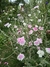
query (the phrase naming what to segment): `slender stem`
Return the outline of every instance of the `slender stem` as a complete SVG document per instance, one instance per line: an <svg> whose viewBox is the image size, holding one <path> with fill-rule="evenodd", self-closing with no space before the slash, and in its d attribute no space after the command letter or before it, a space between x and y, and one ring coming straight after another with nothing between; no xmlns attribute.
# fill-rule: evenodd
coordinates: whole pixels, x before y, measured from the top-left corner
<svg viewBox="0 0 50 67"><path fill-rule="evenodd" d="M9 56L5 58L1 58L1 60L5 60L12 56L14 53L13 51L13 53L9 55Z"/></svg>

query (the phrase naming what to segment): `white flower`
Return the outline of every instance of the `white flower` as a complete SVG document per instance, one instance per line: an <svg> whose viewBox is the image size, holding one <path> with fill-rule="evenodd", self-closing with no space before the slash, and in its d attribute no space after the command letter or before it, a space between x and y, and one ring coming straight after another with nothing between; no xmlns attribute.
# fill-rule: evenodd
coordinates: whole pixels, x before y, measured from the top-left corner
<svg viewBox="0 0 50 67"><path fill-rule="evenodd" d="M10 12L12 12L12 9L10 9Z"/></svg>
<svg viewBox="0 0 50 67"><path fill-rule="evenodd" d="M18 18L14 18L15 22L17 19Z"/></svg>
<svg viewBox="0 0 50 67"><path fill-rule="evenodd" d="M40 10L37 10L38 13L40 13Z"/></svg>
<svg viewBox="0 0 50 67"><path fill-rule="evenodd" d="M17 57L17 59L21 61L25 58L24 54L22 54L20 53Z"/></svg>
<svg viewBox="0 0 50 67"><path fill-rule="evenodd" d="M38 19L38 22L41 22L41 19Z"/></svg>
<svg viewBox="0 0 50 67"><path fill-rule="evenodd" d="M15 8L12 8L12 10L15 10Z"/></svg>
<svg viewBox="0 0 50 67"><path fill-rule="evenodd" d="M5 15L8 15L8 13L5 13Z"/></svg>
<svg viewBox="0 0 50 67"><path fill-rule="evenodd" d="M36 15L35 18L38 18Z"/></svg>
<svg viewBox="0 0 50 67"><path fill-rule="evenodd" d="M38 27L38 25L35 25L35 27Z"/></svg>
<svg viewBox="0 0 50 67"><path fill-rule="evenodd" d="M22 24L25 26L28 24L24 23Z"/></svg>
<svg viewBox="0 0 50 67"><path fill-rule="evenodd" d="M22 23L24 23L24 20L22 20Z"/></svg>
<svg viewBox="0 0 50 67"><path fill-rule="evenodd" d="M2 11L5 12L5 10Z"/></svg>
<svg viewBox="0 0 50 67"><path fill-rule="evenodd" d="M17 49L18 49L18 47L14 48Z"/></svg>
<svg viewBox="0 0 50 67"><path fill-rule="evenodd" d="M31 15L32 14L28 14L29 18Z"/></svg>
<svg viewBox="0 0 50 67"><path fill-rule="evenodd" d="M11 25L10 23L6 23L4 26L9 28Z"/></svg>
<svg viewBox="0 0 50 67"><path fill-rule="evenodd" d="M14 28L17 28L16 24L15 26L14 24Z"/></svg>
<svg viewBox="0 0 50 67"><path fill-rule="evenodd" d="M39 8L38 4L37 6L34 7L34 9Z"/></svg>
<svg viewBox="0 0 50 67"><path fill-rule="evenodd" d="M7 19L10 20L9 16Z"/></svg>
<svg viewBox="0 0 50 67"><path fill-rule="evenodd" d="M33 20L34 19L30 19L31 23Z"/></svg>
<svg viewBox="0 0 50 67"><path fill-rule="evenodd" d="M25 5L23 3L19 3L19 9L21 9L21 6Z"/></svg>
<svg viewBox="0 0 50 67"><path fill-rule="evenodd" d="M25 33L26 32L21 33L24 35Z"/></svg>
<svg viewBox="0 0 50 67"><path fill-rule="evenodd" d="M24 0L25 3L28 4L30 3L30 0Z"/></svg>
<svg viewBox="0 0 50 67"><path fill-rule="evenodd" d="M38 50L37 53L39 56L40 57L44 56L44 51L42 50Z"/></svg>
<svg viewBox="0 0 50 67"><path fill-rule="evenodd" d="M50 24L50 22L47 23Z"/></svg>
<svg viewBox="0 0 50 67"><path fill-rule="evenodd" d="M23 6L23 3L19 3L19 6Z"/></svg>

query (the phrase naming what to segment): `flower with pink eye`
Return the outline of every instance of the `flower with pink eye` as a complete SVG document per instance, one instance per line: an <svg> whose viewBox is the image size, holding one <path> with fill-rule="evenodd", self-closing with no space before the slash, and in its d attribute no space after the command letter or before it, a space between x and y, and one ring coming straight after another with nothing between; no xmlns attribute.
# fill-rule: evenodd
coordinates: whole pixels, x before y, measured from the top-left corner
<svg viewBox="0 0 50 67"><path fill-rule="evenodd" d="M32 25L30 24L29 23L28 28L32 28Z"/></svg>
<svg viewBox="0 0 50 67"><path fill-rule="evenodd" d="M43 30L45 28L40 26L39 25L39 30Z"/></svg>
<svg viewBox="0 0 50 67"><path fill-rule="evenodd" d="M39 41L34 41L34 45L37 46L40 44Z"/></svg>
<svg viewBox="0 0 50 67"><path fill-rule="evenodd" d="M8 62L4 62L4 64L8 65Z"/></svg>
<svg viewBox="0 0 50 67"><path fill-rule="evenodd" d="M33 32L33 30L30 30L29 33L30 36Z"/></svg>
<svg viewBox="0 0 50 67"><path fill-rule="evenodd" d="M39 41L39 43L42 43L42 39L41 38L37 38L37 41Z"/></svg>
<svg viewBox="0 0 50 67"><path fill-rule="evenodd" d="M41 38L37 38L35 42L34 40L34 45L37 46L41 44L42 43L42 39Z"/></svg>
<svg viewBox="0 0 50 67"><path fill-rule="evenodd" d="M24 54L20 53L17 57L17 59L21 61L25 58Z"/></svg>
<svg viewBox="0 0 50 67"><path fill-rule="evenodd" d="M33 27L33 29L35 32L38 31L38 27Z"/></svg>
<svg viewBox="0 0 50 67"><path fill-rule="evenodd" d="M17 43L23 46L25 43L26 42L24 36L22 37L17 38Z"/></svg>

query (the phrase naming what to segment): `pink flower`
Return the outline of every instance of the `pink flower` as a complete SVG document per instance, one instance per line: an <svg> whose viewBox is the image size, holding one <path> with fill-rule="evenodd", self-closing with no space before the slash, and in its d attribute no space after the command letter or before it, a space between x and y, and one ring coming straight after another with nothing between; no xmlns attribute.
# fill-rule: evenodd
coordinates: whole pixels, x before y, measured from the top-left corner
<svg viewBox="0 0 50 67"><path fill-rule="evenodd" d="M29 26L28 24L28 28L31 28L32 27L31 23Z"/></svg>
<svg viewBox="0 0 50 67"><path fill-rule="evenodd" d="M34 32L35 31L38 31L38 27L33 27Z"/></svg>
<svg viewBox="0 0 50 67"><path fill-rule="evenodd" d="M8 62L4 62L4 64L8 65Z"/></svg>
<svg viewBox="0 0 50 67"><path fill-rule="evenodd" d="M17 16L20 16L22 14L17 14Z"/></svg>
<svg viewBox="0 0 50 67"><path fill-rule="evenodd" d="M30 36L33 32L33 30L30 30L29 33Z"/></svg>
<svg viewBox="0 0 50 67"><path fill-rule="evenodd" d="M24 36L23 37L17 38L17 43L23 46L25 43L26 42Z"/></svg>
<svg viewBox="0 0 50 67"><path fill-rule="evenodd" d="M39 26L39 30L43 30L44 27Z"/></svg>
<svg viewBox="0 0 50 67"><path fill-rule="evenodd" d="M17 59L21 61L25 58L24 54L22 54L20 53L17 57Z"/></svg>
<svg viewBox="0 0 50 67"><path fill-rule="evenodd" d="M42 39L41 38L37 38L35 42L34 40L34 45L38 46L39 45L42 43Z"/></svg>
<svg viewBox="0 0 50 67"><path fill-rule="evenodd" d="M39 41L39 43L42 43L42 39L41 38L37 38L37 41Z"/></svg>
<svg viewBox="0 0 50 67"><path fill-rule="evenodd" d="M50 48L45 48L46 52L50 54Z"/></svg>
<svg viewBox="0 0 50 67"><path fill-rule="evenodd" d="M34 45L37 46L40 44L39 41L34 41Z"/></svg>

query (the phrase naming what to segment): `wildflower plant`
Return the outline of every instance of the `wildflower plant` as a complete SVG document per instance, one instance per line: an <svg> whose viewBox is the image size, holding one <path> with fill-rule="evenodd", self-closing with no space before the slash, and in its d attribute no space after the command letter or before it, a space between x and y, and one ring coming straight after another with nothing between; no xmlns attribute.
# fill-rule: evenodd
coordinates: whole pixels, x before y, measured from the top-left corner
<svg viewBox="0 0 50 67"><path fill-rule="evenodd" d="M9 11L13 13L10 13L11 17L11 18L12 19L8 18L11 22L13 18L14 20L13 19L14 23L12 24L8 22L9 23L4 24L4 28L5 27L9 29L8 33L10 34L6 35L8 34L4 34L6 33L0 29L1 32L6 36L9 41L9 44L7 44L11 47L8 47L12 50L11 51L9 51L13 53L6 57L1 57L1 60L4 60L10 58L10 56L14 55L16 55L16 59L17 60L19 61L17 62L22 62L24 65L21 67L47 67L45 66L50 65L49 56L50 58L50 44L47 45L47 43L50 41L47 40L46 33L47 27L45 25L47 22L47 13L45 4L45 0L36 0L34 1L36 2L32 1L34 0L27 0L29 1L25 0L24 0L25 4L23 3L19 3L18 10L16 16L16 18L14 18L12 14L14 13L12 12L16 9L14 9L11 11ZM36 4L34 6L34 2ZM15 56L12 56L14 57L15 57Z"/></svg>

